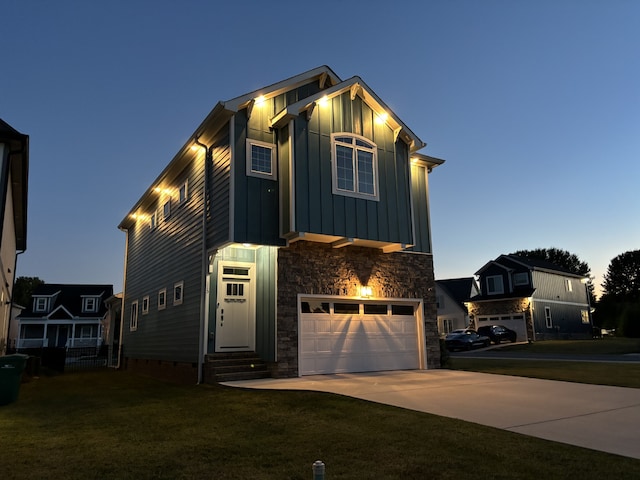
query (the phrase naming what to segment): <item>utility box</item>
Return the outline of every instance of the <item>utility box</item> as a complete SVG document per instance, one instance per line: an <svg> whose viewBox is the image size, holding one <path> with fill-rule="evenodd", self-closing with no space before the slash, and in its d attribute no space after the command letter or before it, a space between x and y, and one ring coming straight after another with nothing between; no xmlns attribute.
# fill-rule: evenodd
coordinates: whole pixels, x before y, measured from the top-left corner
<svg viewBox="0 0 640 480"><path fill-rule="evenodd" d="M28 358L28 355L18 354L12 354L14 355L0 356L0 405L6 405L16 401L18 396L23 372Z"/></svg>

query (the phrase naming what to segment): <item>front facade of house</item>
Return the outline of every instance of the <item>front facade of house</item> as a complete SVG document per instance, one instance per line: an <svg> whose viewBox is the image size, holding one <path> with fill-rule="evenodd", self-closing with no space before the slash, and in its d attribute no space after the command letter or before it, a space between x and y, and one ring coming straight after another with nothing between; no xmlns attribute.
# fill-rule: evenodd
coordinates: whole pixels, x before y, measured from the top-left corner
<svg viewBox="0 0 640 480"><path fill-rule="evenodd" d="M503 255L489 262L475 274L479 276L480 294L470 299L469 312L476 328L485 325L500 324L517 331L518 341L563 338L590 338L592 333L591 308L589 301L587 286L588 277L578 275L544 261L528 259L514 255Z"/></svg>
<svg viewBox="0 0 640 480"><path fill-rule="evenodd" d="M329 67L320 67L254 92L218 104L118 227L126 233L125 276L123 308L123 357L126 368L185 381L202 381L203 360L208 356L253 351L270 366L273 376L435 367L439 364L428 198L428 172L444 161L416 153L424 145L358 76L342 81Z"/></svg>
<svg viewBox="0 0 640 480"><path fill-rule="evenodd" d="M470 298L474 297L480 293L477 283L473 277L436 280L436 293L437 309L438 329L440 336L445 336L450 332L457 329L463 329L468 327L470 323L470 319L468 311L467 303Z"/></svg>
<svg viewBox="0 0 640 480"><path fill-rule="evenodd" d="M105 300L113 295L113 285L79 285L57 284L41 284L34 289L31 303L18 317L18 335L16 346L17 350L47 347L52 348L62 348L99 347L103 342L103 325L107 312Z"/></svg>
<svg viewBox="0 0 640 480"><path fill-rule="evenodd" d="M2 229L0 236L0 355L5 354L10 334L9 332L12 316L12 307L13 290L18 252L26 251L27 205L29 157L29 137L18 132L0 118L0 225Z"/></svg>

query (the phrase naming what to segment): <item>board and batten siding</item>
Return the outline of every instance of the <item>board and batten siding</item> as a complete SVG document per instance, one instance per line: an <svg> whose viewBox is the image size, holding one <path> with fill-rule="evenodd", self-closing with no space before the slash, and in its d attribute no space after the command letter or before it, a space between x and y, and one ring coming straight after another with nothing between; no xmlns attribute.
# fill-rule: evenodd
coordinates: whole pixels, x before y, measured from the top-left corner
<svg viewBox="0 0 640 480"><path fill-rule="evenodd" d="M588 301L586 287L578 278L574 278L567 276L534 270L532 272L533 285L536 289L532 297L536 299L548 299L587 305ZM571 291L569 291L566 283L568 279L571 283Z"/></svg>
<svg viewBox="0 0 640 480"><path fill-rule="evenodd" d="M276 337L276 293L277 263L278 247L261 247L256 250L256 351L263 360L271 362L275 361L276 349L275 341Z"/></svg>
<svg viewBox="0 0 640 480"><path fill-rule="evenodd" d="M428 174L427 167L420 165L411 165L412 198L414 225L414 245L410 250L415 252L432 253L430 226L428 187Z"/></svg>
<svg viewBox="0 0 640 480"><path fill-rule="evenodd" d="M166 220L163 215L163 205L168 196L163 193L152 207L158 214L157 228L151 229L148 219L140 219L128 230L127 275L125 290L125 305L123 315L123 347L125 357L145 359L157 359L197 363L200 314L200 301L202 270L202 229L203 169L204 155L199 155L167 186L173 189L170 215ZM130 331L131 305L134 300L138 300L138 325L136 331ZM178 282L183 282L183 301L181 305L173 305L173 287ZM188 200L178 205L177 190L184 180L188 181ZM158 291L166 288L166 308L158 310ZM145 296L149 296L149 312L143 315L142 302Z"/></svg>
<svg viewBox="0 0 640 480"><path fill-rule="evenodd" d="M376 123L374 111L358 96L352 101L348 92L333 98L328 105L316 107L309 121L303 114L295 119L294 144L294 155L295 225L289 227L294 231L411 244L413 240L411 216L408 148L402 141L394 142L394 132L385 124ZM331 155L331 133L348 132L363 136L377 145L379 201L370 200L333 194Z"/></svg>

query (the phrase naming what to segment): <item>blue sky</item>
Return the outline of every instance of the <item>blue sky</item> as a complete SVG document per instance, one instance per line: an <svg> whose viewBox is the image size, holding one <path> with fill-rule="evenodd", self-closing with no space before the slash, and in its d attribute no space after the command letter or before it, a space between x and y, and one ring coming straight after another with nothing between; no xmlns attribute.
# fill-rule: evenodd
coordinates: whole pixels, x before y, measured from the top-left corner
<svg viewBox="0 0 640 480"><path fill-rule="evenodd" d="M492 258L521 249L558 247L576 254L590 265L599 285L611 259L621 253L640 248L640 28L640 2L630 0L444 1L246 1L240 2L137 0L100 2L8 0L3 3L1 38L4 52L0 78L0 117L30 138L30 164L28 250L19 257L17 275L37 276L50 283L109 283L121 290L125 236L116 226L217 102L229 99L326 63L343 79L359 75L428 146L421 152L447 160L430 175L433 246L436 278L470 276Z"/></svg>

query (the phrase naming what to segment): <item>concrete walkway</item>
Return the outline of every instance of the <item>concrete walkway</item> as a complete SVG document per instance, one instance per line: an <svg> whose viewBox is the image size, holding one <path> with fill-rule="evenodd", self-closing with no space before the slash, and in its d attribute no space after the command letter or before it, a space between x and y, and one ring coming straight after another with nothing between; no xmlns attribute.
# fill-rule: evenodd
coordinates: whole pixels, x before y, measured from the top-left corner
<svg viewBox="0 0 640 480"><path fill-rule="evenodd" d="M320 391L329 392L463 420L541 438L640 459L640 389L592 385L442 369L422 371L403 371L311 376L288 379L267 379L231 382L225 385L247 388Z"/></svg>

